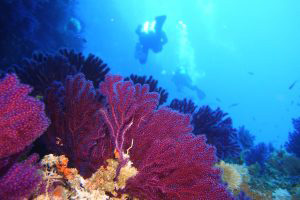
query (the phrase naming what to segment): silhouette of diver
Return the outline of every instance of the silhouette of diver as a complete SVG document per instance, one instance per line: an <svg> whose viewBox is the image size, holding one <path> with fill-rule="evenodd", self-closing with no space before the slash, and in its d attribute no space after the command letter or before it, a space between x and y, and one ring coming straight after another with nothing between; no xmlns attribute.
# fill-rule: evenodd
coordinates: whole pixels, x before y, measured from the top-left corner
<svg viewBox="0 0 300 200"><path fill-rule="evenodd" d="M203 100L206 96L206 94L200 89L195 85L192 84L192 80L190 78L187 74L183 73L178 70L179 71L176 71L172 78L172 80L174 83L176 87L178 92L183 92L184 88L187 88L195 92L199 100Z"/></svg>
<svg viewBox="0 0 300 200"><path fill-rule="evenodd" d="M162 29L162 27L166 19L166 18L165 14L161 16L157 16L153 22L146 21L143 25L139 25L136 30L136 34L137 34L139 38L139 42L136 45L135 53L135 57L139 60L141 64L145 64L147 60L149 50L150 48L153 52L157 53L161 51L163 47L168 41L167 37L165 33Z"/></svg>

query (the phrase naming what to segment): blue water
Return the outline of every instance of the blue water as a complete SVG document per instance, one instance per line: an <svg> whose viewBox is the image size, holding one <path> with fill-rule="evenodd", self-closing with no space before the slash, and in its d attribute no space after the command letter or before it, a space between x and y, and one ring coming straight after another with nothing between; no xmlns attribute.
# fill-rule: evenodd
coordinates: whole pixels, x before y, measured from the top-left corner
<svg viewBox="0 0 300 200"><path fill-rule="evenodd" d="M152 75L159 80L159 85L169 92L169 101L175 98L191 98L199 105L209 105L214 108L219 107L230 115L236 128L243 125L255 135L257 142L263 141L271 142L276 146L282 145L287 139L288 132L292 130L292 118L299 117L300 106L300 57L299 53L300 39L300 1L294 0L283 1L279 0L254 0L250 1L230 0L225 1L209 0L188 0L184 1L164 0L128 0L124 1L116 0L105 1L93 0L85 0L78 4L77 13L84 25L83 34L87 41L85 48L85 53L92 53L102 58L110 67L113 73L117 73L126 76L132 73L143 75ZM137 26L148 20L152 20L159 15L167 15L167 19L163 28L169 39L162 52L155 54L151 52L146 65L141 65L134 57L134 49L138 38L135 32ZM206 98L199 101L195 92L187 88L179 92L172 80L173 73L181 69L191 79L192 83L205 92ZM288 89L295 80L299 80L292 89Z"/></svg>

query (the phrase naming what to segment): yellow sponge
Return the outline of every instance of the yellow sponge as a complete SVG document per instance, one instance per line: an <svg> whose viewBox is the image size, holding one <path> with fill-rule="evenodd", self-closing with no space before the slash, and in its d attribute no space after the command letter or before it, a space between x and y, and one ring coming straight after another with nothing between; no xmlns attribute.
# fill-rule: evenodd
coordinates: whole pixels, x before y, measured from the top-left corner
<svg viewBox="0 0 300 200"><path fill-rule="evenodd" d="M235 167L234 164L225 163L224 161L220 161L220 163L216 164L216 166L222 169L223 173L222 177L223 181L228 183L228 187L232 192L236 191L240 189L240 186L242 182L242 176L239 172Z"/></svg>

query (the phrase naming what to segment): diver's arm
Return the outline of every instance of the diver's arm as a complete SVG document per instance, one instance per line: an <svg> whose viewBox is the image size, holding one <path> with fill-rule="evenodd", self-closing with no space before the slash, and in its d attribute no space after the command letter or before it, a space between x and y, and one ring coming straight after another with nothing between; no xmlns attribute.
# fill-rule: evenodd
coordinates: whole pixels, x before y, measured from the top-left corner
<svg viewBox="0 0 300 200"><path fill-rule="evenodd" d="M167 43L168 41L168 39L165 33L166 32L162 32L161 38L161 42L163 45Z"/></svg>
<svg viewBox="0 0 300 200"><path fill-rule="evenodd" d="M161 15L163 16L157 16L155 19L156 23L156 27L155 25L156 32L162 31L162 27L166 19L166 15Z"/></svg>

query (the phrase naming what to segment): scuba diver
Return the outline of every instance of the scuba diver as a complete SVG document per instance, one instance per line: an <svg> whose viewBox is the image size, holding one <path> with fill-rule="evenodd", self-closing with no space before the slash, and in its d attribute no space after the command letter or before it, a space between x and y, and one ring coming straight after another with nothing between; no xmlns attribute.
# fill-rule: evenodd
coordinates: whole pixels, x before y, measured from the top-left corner
<svg viewBox="0 0 300 200"><path fill-rule="evenodd" d="M206 98L206 94L200 89L196 86L197 85L192 84L192 81L190 77L185 73L180 72L180 70L178 70L173 74L172 78L172 82L173 81L176 87L178 92L182 93L185 87L195 92L199 100L202 100Z"/></svg>
<svg viewBox="0 0 300 200"><path fill-rule="evenodd" d="M167 42L168 41L167 37L165 33L162 29L162 27L166 19L166 18L165 14L161 16L157 16L153 22L146 21L143 25L139 25L136 30L136 34L137 34L139 38L139 42L136 45L135 53L135 57L139 60L141 64L145 64L147 60L148 55L148 51L151 49L153 52L157 53L161 51L163 47Z"/></svg>

